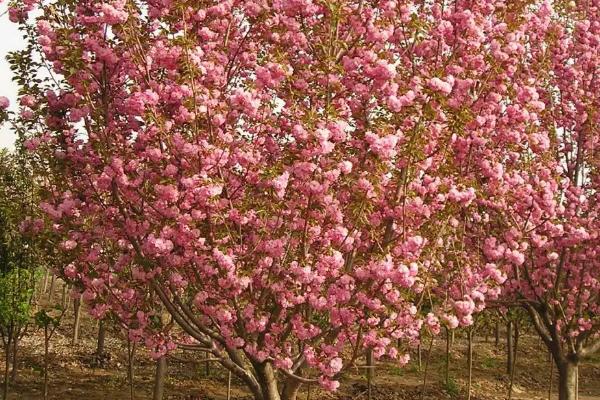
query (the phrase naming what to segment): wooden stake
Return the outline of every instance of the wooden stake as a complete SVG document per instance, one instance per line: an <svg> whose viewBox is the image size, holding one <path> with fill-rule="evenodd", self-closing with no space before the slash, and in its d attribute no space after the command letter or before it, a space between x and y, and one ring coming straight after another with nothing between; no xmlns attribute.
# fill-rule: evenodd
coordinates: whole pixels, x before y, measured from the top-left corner
<svg viewBox="0 0 600 400"><path fill-rule="evenodd" d="M417 349L418 368L419 371L423 370L422 369L422 349L421 342L419 342Z"/></svg>
<svg viewBox="0 0 600 400"><path fill-rule="evenodd" d="M51 280L49 294L48 298L50 303L52 302L54 295L55 288L56 282L56 277L53 275L52 274Z"/></svg>
<svg viewBox="0 0 600 400"><path fill-rule="evenodd" d="M512 400L512 396L516 366L518 346L519 336L519 327L518 323L514 323L514 352L512 360L512 364L511 368L510 379L509 391L508 400Z"/></svg>
<svg viewBox="0 0 600 400"><path fill-rule="evenodd" d="M550 366L549 386L548 393L548 400L551 400L552 391L553 379L553 373L554 361L551 352L549 352Z"/></svg>
<svg viewBox="0 0 600 400"><path fill-rule="evenodd" d="M373 351L370 347L367 351L367 376L368 400L372 400L372 386L373 374L374 364L373 355Z"/></svg>
<svg viewBox="0 0 600 400"><path fill-rule="evenodd" d="M449 377L450 360L450 356L451 342L452 344L450 331L447 327L446 330L446 349L445 366L444 377L446 386L449 386L450 376ZM452 337L454 336L452 332Z"/></svg>
<svg viewBox="0 0 600 400"><path fill-rule="evenodd" d="M227 400L231 400L231 385L232 375L231 371L229 371L228 376L227 397Z"/></svg>
<svg viewBox="0 0 600 400"><path fill-rule="evenodd" d="M74 320L72 340L72 345L74 345L78 344L79 333L81 320L81 296L78 296L80 297L74 299L73 303L74 311Z"/></svg>
<svg viewBox="0 0 600 400"><path fill-rule="evenodd" d="M429 347L425 363L425 368L424 372L423 381L420 399L422 400L424 399L426 383L427 383L427 377L430 358L432 352L432 348L434 343L434 337L432 336Z"/></svg>
<svg viewBox="0 0 600 400"><path fill-rule="evenodd" d="M469 327L467 331L468 339L468 393L467 400L471 400L472 382L473 359L473 328Z"/></svg>
<svg viewBox="0 0 600 400"><path fill-rule="evenodd" d="M67 290L67 286L65 283L62 288L61 302L61 306L64 308L66 308Z"/></svg>

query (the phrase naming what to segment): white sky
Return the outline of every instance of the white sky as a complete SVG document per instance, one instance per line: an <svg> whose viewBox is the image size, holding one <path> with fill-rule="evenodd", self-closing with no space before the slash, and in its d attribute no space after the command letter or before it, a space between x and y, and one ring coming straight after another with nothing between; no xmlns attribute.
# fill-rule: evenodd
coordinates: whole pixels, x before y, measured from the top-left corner
<svg viewBox="0 0 600 400"><path fill-rule="evenodd" d="M0 17L0 95L8 97L11 103L11 110L16 111L17 91L17 86L12 81L12 74L9 68L9 64L6 60L6 56L9 52L23 47L24 42L21 34L17 29L17 25L8 20L8 15L5 14ZM4 124L0 129L0 148L12 148L15 140L15 136L11 131L9 124ZM0 15L6 11L7 4L5 3L0 6Z"/></svg>

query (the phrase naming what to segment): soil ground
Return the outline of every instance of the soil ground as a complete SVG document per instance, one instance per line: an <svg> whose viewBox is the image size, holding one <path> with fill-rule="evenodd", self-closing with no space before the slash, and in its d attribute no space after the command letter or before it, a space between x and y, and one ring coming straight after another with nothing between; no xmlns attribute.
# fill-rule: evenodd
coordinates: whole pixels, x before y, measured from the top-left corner
<svg viewBox="0 0 600 400"><path fill-rule="evenodd" d="M93 356L96 344L97 322L83 315L80 345L71 346L72 316L67 314L52 341L49 399L66 400L130 400L127 376L127 344L115 331L108 331L105 345L108 356L100 361ZM466 340L457 334L451 352L450 385L444 384L445 340L441 337L434 342L427 369L427 382L423 391L424 370L428 354L423 350L421 370L415 360L402 368L383 362L376 365L371 393L373 400L410 400L467 399L465 391L467 383ZM166 383L166 399L179 400L226 400L228 373L214 363L206 367L203 354L179 351L169 359L169 376ZM531 334L520 338L512 400L529 400L548 399L549 381L554 382L552 399L556 399L557 378L555 370L551 378L547 352ZM505 371L506 353L504 340L496 347L491 336L489 342L480 336L475 338L472 400L494 400L507 399L509 379ZM38 330L30 333L21 343L18 379L11 385L8 400L34 400L42 398L43 334ZM315 387L302 389L299 400L367 400L366 370L357 368L342 380L342 387L335 393L326 393ZM141 349L135 357L134 398L138 400L151 399L155 365ZM580 365L579 400L600 400L600 353L595 358ZM234 378L232 382L231 399L251 399L241 383Z"/></svg>

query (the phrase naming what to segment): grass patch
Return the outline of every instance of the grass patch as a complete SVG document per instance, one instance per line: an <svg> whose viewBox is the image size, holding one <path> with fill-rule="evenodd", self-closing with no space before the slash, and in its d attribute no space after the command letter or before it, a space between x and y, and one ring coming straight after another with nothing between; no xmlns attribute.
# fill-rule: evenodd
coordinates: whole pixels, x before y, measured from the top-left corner
<svg viewBox="0 0 600 400"><path fill-rule="evenodd" d="M460 389L457 383L454 379L454 378L450 377L444 386L445 391L453 398L457 398L460 393Z"/></svg>
<svg viewBox="0 0 600 400"><path fill-rule="evenodd" d="M487 369L496 369L498 366L498 361L493 357L486 357L482 362L482 366Z"/></svg>
<svg viewBox="0 0 600 400"><path fill-rule="evenodd" d="M404 375L403 374L404 369L400 367L396 366L392 366L389 371L390 373L390 374L398 376Z"/></svg>

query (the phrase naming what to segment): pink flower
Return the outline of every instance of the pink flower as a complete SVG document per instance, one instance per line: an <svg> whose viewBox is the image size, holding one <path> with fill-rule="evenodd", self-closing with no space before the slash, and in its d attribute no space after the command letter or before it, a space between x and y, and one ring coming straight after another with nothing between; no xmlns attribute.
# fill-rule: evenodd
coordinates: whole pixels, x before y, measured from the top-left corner
<svg viewBox="0 0 600 400"><path fill-rule="evenodd" d="M404 366L407 365L410 360L411 359L410 354L406 353L407 354L402 355L398 358L398 362L400 366Z"/></svg>
<svg viewBox="0 0 600 400"><path fill-rule="evenodd" d="M457 317L453 315L449 315L447 314L442 316L442 320L445 322L446 326L450 329L454 329L459 326L459 321Z"/></svg>
<svg viewBox="0 0 600 400"><path fill-rule="evenodd" d="M435 77L429 80L429 87L433 90L441 93L445 95L449 95L452 91L453 85L436 77Z"/></svg>
<svg viewBox="0 0 600 400"><path fill-rule="evenodd" d="M398 137L395 135L389 135L382 137L377 136L371 132L367 132L365 136L366 141L370 144L370 150L376 154L383 159L386 160L393 158L396 154L396 146L398 142Z"/></svg>
<svg viewBox="0 0 600 400"><path fill-rule="evenodd" d="M470 187L463 191L460 191L454 187L449 190L448 196L449 200L459 203L464 206L469 206L476 197L475 193L475 189Z"/></svg>
<svg viewBox="0 0 600 400"><path fill-rule="evenodd" d="M272 184L277 196L281 199L283 199L285 195L285 191L288 185L290 175L288 171L285 171L284 173L274 179L273 178Z"/></svg>
<svg viewBox="0 0 600 400"><path fill-rule="evenodd" d="M173 202L177 200L179 196L178 189L173 185L162 185L158 184L154 187L156 193L160 200L167 202Z"/></svg>
<svg viewBox="0 0 600 400"><path fill-rule="evenodd" d="M14 23L19 23L24 22L28 19L28 13L25 9L21 8L11 7L8 10L9 16L9 20Z"/></svg>
<svg viewBox="0 0 600 400"><path fill-rule="evenodd" d="M438 318L432 313L428 313L428 314L425 319L425 323L432 333L437 334L439 333L440 329L440 323Z"/></svg>
<svg viewBox="0 0 600 400"><path fill-rule="evenodd" d="M506 250L505 255L506 259L512 263L518 266L522 265L525 261L525 255L519 251L517 250Z"/></svg>
<svg viewBox="0 0 600 400"><path fill-rule="evenodd" d="M503 272L499 270L495 264L491 264L489 263L485 266L488 277L495 281L498 284L503 284L506 280L507 279L506 275L502 273Z"/></svg>
<svg viewBox="0 0 600 400"><path fill-rule="evenodd" d="M276 367L282 369L286 370L290 370L291 369L293 365L293 361L288 357L281 359L276 359L274 363Z"/></svg>
<svg viewBox="0 0 600 400"><path fill-rule="evenodd" d="M103 19L106 24L113 25L122 24L126 22L128 18L128 12L124 11L122 5L120 1L115 1L114 4L118 6L116 7L112 4L105 3L100 6L101 10L103 14Z"/></svg>
<svg viewBox="0 0 600 400"><path fill-rule="evenodd" d="M7 97L3 96L0 96L0 109L5 110L9 107L10 103L10 101Z"/></svg>
<svg viewBox="0 0 600 400"><path fill-rule="evenodd" d="M473 301L472 300L467 298L463 301L455 301L454 306L455 310L459 316L464 316L471 315L475 309L475 305Z"/></svg>
<svg viewBox="0 0 600 400"><path fill-rule="evenodd" d="M387 98L387 104L390 109L395 112L399 112L405 107L412 105L414 101L416 96L413 90L408 90L407 93L399 97L392 95Z"/></svg>
<svg viewBox="0 0 600 400"><path fill-rule="evenodd" d="M74 279L77 275L77 268L71 263L66 266L63 271L64 271L65 276L70 279Z"/></svg>
<svg viewBox="0 0 600 400"><path fill-rule="evenodd" d="M325 390L330 391L332 392L337 390L338 389L340 385L339 381L329 379L324 377L320 377L319 379L319 383Z"/></svg>
<svg viewBox="0 0 600 400"><path fill-rule="evenodd" d="M73 250L76 246L77 248L77 242L73 240L68 240L62 243L62 247L66 250Z"/></svg>
<svg viewBox="0 0 600 400"><path fill-rule="evenodd" d="M176 288L185 288L188 284L188 283L183 277L183 276L178 273L173 273L170 278L170 281L172 285Z"/></svg>
<svg viewBox="0 0 600 400"><path fill-rule="evenodd" d="M22 109L20 113L21 117L25 120L32 120L34 117L34 113L30 110L26 109Z"/></svg>
<svg viewBox="0 0 600 400"><path fill-rule="evenodd" d="M35 106L36 102L36 100L34 96L30 95L25 95L20 98L20 104L23 106L30 107L30 108Z"/></svg>
<svg viewBox="0 0 600 400"><path fill-rule="evenodd" d="M333 375L334 375L341 371L343 366L343 362L341 358L337 357L332 359L329 363L330 370L332 374Z"/></svg>

